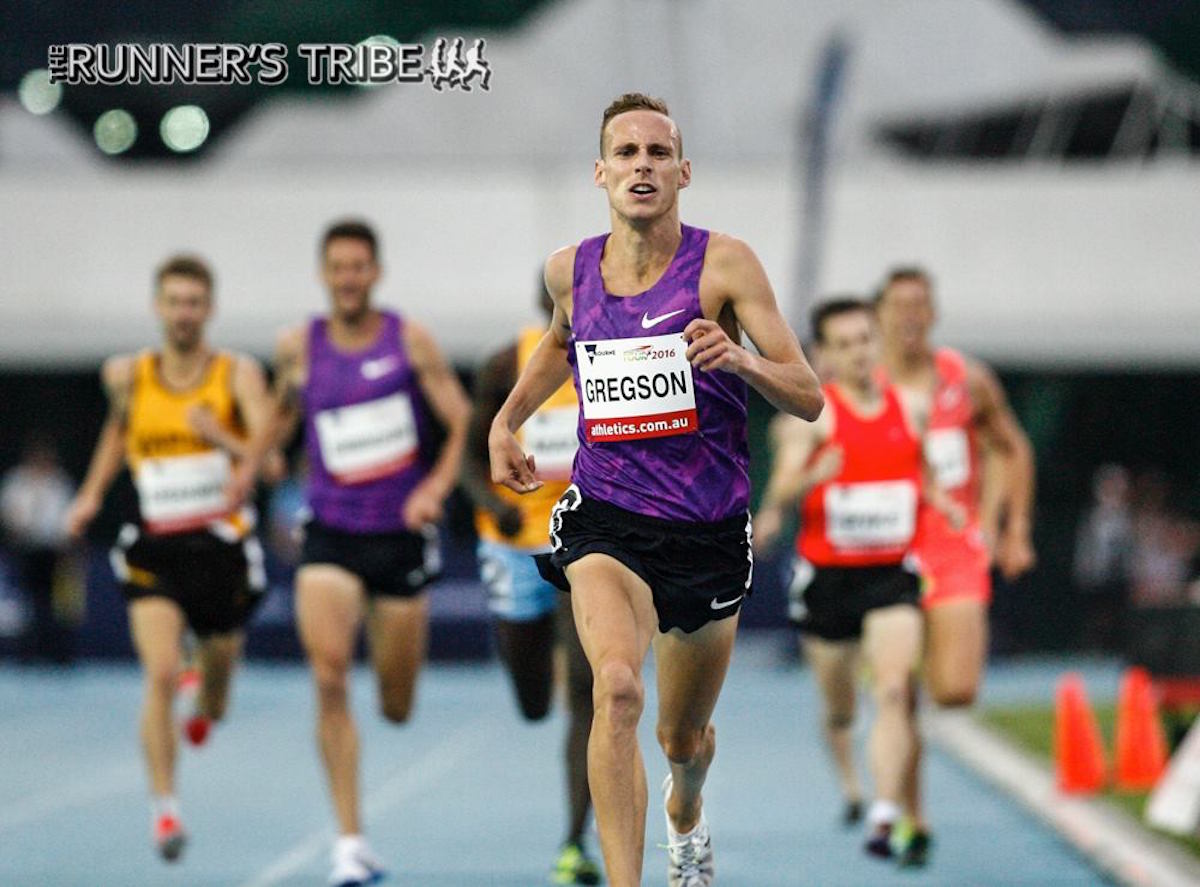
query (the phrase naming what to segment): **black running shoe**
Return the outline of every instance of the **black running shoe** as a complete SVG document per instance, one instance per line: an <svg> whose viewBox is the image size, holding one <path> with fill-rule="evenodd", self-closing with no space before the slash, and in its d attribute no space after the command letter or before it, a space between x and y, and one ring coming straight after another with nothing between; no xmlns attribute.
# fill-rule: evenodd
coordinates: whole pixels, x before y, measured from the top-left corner
<svg viewBox="0 0 1200 887"><path fill-rule="evenodd" d="M847 828L857 825L863 819L863 803L859 800L851 800L846 802L843 810L842 823Z"/></svg>
<svg viewBox="0 0 1200 887"><path fill-rule="evenodd" d="M899 849L898 865L903 868L924 868L928 863L932 845L932 836L926 831L913 831L911 836L903 847Z"/></svg>
<svg viewBox="0 0 1200 887"><path fill-rule="evenodd" d="M872 831L868 840L864 846L864 851L869 855L881 859L893 859L893 852L891 846L891 837L892 827L891 823L882 823Z"/></svg>

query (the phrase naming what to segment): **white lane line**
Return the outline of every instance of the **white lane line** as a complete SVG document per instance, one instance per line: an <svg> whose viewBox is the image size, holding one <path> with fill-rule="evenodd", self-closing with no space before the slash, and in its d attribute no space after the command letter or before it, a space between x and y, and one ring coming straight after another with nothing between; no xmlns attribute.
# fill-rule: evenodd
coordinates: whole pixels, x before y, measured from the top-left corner
<svg viewBox="0 0 1200 887"><path fill-rule="evenodd" d="M366 796L364 810L367 819L375 819L398 805L431 789L466 759L484 750L489 738L486 718L481 718L456 730L425 755L408 763ZM330 846L333 836L330 828L322 828L309 833L239 887L270 887L301 871Z"/></svg>
<svg viewBox="0 0 1200 887"><path fill-rule="evenodd" d="M1057 791L1052 773L1047 768L973 720L967 712L935 712L929 718L930 735L939 745L1015 798L1083 853L1094 865L1127 887L1196 887L1200 882L1200 864L1168 841L1132 825L1120 811L1109 809L1103 801L1063 795Z"/></svg>
<svg viewBox="0 0 1200 887"><path fill-rule="evenodd" d="M75 782L23 798L15 803L7 802L0 812L0 832L26 825L71 809L85 807L111 795L141 791L142 768L129 762L114 765L95 774L82 774Z"/></svg>

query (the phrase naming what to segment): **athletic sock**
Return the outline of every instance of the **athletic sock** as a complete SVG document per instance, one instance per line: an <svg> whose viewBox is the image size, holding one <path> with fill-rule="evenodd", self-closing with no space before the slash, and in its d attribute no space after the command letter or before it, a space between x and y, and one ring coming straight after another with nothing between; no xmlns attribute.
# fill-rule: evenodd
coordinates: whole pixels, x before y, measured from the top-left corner
<svg viewBox="0 0 1200 887"><path fill-rule="evenodd" d="M351 857L356 857L366 846L365 838L360 834L352 834L350 835L339 835L335 842L334 850L335 856L340 858Z"/></svg>
<svg viewBox="0 0 1200 887"><path fill-rule="evenodd" d="M179 819L179 804L176 796L172 795L162 795L151 797L151 808L152 816L155 821L164 816L170 816L175 819Z"/></svg>
<svg viewBox="0 0 1200 887"><path fill-rule="evenodd" d="M872 829L882 825L892 825L899 817L901 812L899 806L889 800L878 799L872 802L867 818L868 824Z"/></svg>

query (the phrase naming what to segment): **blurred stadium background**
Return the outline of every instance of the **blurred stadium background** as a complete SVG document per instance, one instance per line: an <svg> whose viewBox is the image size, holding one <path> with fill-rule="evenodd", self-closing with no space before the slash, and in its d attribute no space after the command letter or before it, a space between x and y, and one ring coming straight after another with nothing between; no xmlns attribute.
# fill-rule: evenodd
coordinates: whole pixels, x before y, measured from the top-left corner
<svg viewBox="0 0 1200 887"><path fill-rule="evenodd" d="M45 466L46 517L82 478L105 408L97 371L106 354L151 346L160 335L150 311L152 269L171 252L199 252L216 268L218 310L210 340L269 360L276 332L326 307L316 268L317 236L332 218L362 215L381 232L384 279L375 296L430 326L468 384L482 360L535 318L533 273L549 250L606 228L606 204L590 183L600 112L614 95L634 89L665 97L681 127L695 179L681 201L685 221L739 235L757 250L800 336L811 301L832 292L870 293L891 265L919 263L933 272L941 315L936 338L995 366L1037 451L1036 571L996 590L992 660L1017 664L998 678L999 698L1019 701L1085 655L1111 693L1120 664L1141 661L1157 675L1200 680L1200 89L1200 4L1191 0L611 0L486 0L267 4L259 0L0 3L0 463L6 486L34 463ZM0 556L0 669L11 701L25 684L57 700L54 672L16 671L11 663L132 660L124 606L107 566L107 547L136 504L125 478L80 547L6 517ZM283 86L50 86L45 69L50 43L285 42L292 74ZM304 42L420 41L485 38L491 90L434 92L426 83L367 88L308 84L295 48ZM433 658L481 661L493 656L468 507L457 495L442 534L448 577L434 590ZM302 498L296 480L259 492L273 590L250 632L251 659L295 659L299 654L291 619L292 526ZM742 625L788 656L781 557L762 566ZM53 607L35 605L20 577L32 546L51 551ZM762 486L769 406L752 400L752 445ZM251 711L268 693L261 673L247 684ZM980 836L970 853L1009 854ZM1053 653L1047 667L1013 657Z"/></svg>
<svg viewBox="0 0 1200 887"><path fill-rule="evenodd" d="M96 372L103 355L154 343L158 332L149 310L151 268L173 250L198 251L216 266L219 310L211 339L268 358L276 330L324 307L315 272L315 237L332 217L362 214L380 228L386 277L377 295L431 325L465 377L534 313L530 277L546 252L606 226L605 206L589 182L599 111L614 93L635 87L669 99L697 174L682 203L686 220L743 236L762 256L786 312L803 336L806 304L824 292L871 290L891 264L920 262L935 274L941 313L938 339L988 360L998 369L1038 453L1037 572L996 595L996 653L1123 645L1128 632L1110 630L1105 602L1197 605L1200 275L1200 5L1180 0L1075 3L1068 0L762 0L733 7L711 0L584 0L382 4L228 3L5 4L6 50L0 64L0 249L4 254L0 326L0 467L16 466L33 438L49 441L71 482L80 479L104 409ZM49 43L176 42L286 42L292 75L284 86L48 86L44 69ZM355 42L376 35L412 42L457 35L486 38L492 90L436 92L421 83L376 88L309 86L294 48L302 42ZM71 651L83 656L128 655L123 613L102 553L133 504L127 486L111 499L86 548L63 558L58 585ZM482 618L467 516L461 506L450 517L447 540L454 583L439 594L449 620ZM1118 536L1084 542L1098 468L1123 468ZM0 645L18 651L32 615L10 568L0 586ZM286 549L278 554L279 606L266 608L253 651L285 653L286 605ZM777 571L766 569L748 624L782 624ZM457 646L435 643L436 655L487 655L486 631ZM179 105L199 109L177 134L162 122ZM769 410L756 402L756 446Z"/></svg>

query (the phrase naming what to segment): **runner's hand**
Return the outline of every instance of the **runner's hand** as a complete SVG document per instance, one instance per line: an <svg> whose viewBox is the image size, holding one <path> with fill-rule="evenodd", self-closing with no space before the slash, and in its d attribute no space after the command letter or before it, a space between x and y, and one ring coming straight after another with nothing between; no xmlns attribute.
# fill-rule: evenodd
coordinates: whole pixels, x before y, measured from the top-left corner
<svg viewBox="0 0 1200 887"><path fill-rule="evenodd" d="M426 526L438 523L442 519L444 496L440 491L436 481L428 477L415 487L406 500L403 507L403 518L406 528L413 532L418 532Z"/></svg>
<svg viewBox="0 0 1200 887"><path fill-rule="evenodd" d="M833 444L825 448L814 462L809 472L809 483L811 487L815 487L833 479L839 475L842 469L844 461L844 451L840 445Z"/></svg>
<svg viewBox="0 0 1200 887"><path fill-rule="evenodd" d="M187 421L194 432L208 443L219 446L223 446L227 436L227 431L223 428L210 407L205 404L195 404L187 410Z"/></svg>
<svg viewBox="0 0 1200 887"><path fill-rule="evenodd" d="M768 551L782 530L783 518L780 508L765 508L753 517L752 547L755 553L760 555Z"/></svg>
<svg viewBox="0 0 1200 887"><path fill-rule="evenodd" d="M1006 532L1001 534L996 547L995 562L1003 577L1008 581L1013 581L1032 569L1036 563L1036 554L1028 535Z"/></svg>
<svg viewBox="0 0 1200 887"><path fill-rule="evenodd" d="M256 471L248 464L247 460L242 460L231 472L224 490L226 506L230 512L236 511L242 507L250 497L254 489L256 477Z"/></svg>
<svg viewBox="0 0 1200 887"><path fill-rule="evenodd" d="M733 373L737 373L747 365L748 352L738 344L732 341L722 327L716 322L702 318L698 318L691 321L683 331L684 338L689 344L685 355L694 367L704 372L710 372L718 369Z"/></svg>
<svg viewBox="0 0 1200 887"><path fill-rule="evenodd" d="M494 514L498 528L503 535L509 538L516 537L522 530L524 523L524 519L520 509L506 504L497 509Z"/></svg>
<svg viewBox="0 0 1200 887"><path fill-rule="evenodd" d="M930 505L942 514L947 521L951 529L957 532L961 531L966 527L968 515L966 509L959 503L939 489L930 499Z"/></svg>
<svg viewBox="0 0 1200 887"><path fill-rule="evenodd" d="M64 519L64 530L71 539L78 539L82 537L88 527L100 510L101 504L99 497L81 493L72 502Z"/></svg>
<svg viewBox="0 0 1200 887"><path fill-rule="evenodd" d="M535 478L536 465L532 455L525 456L514 434L497 422L493 422L488 441L492 483L502 485L518 493L526 493L539 489L543 484Z"/></svg>

